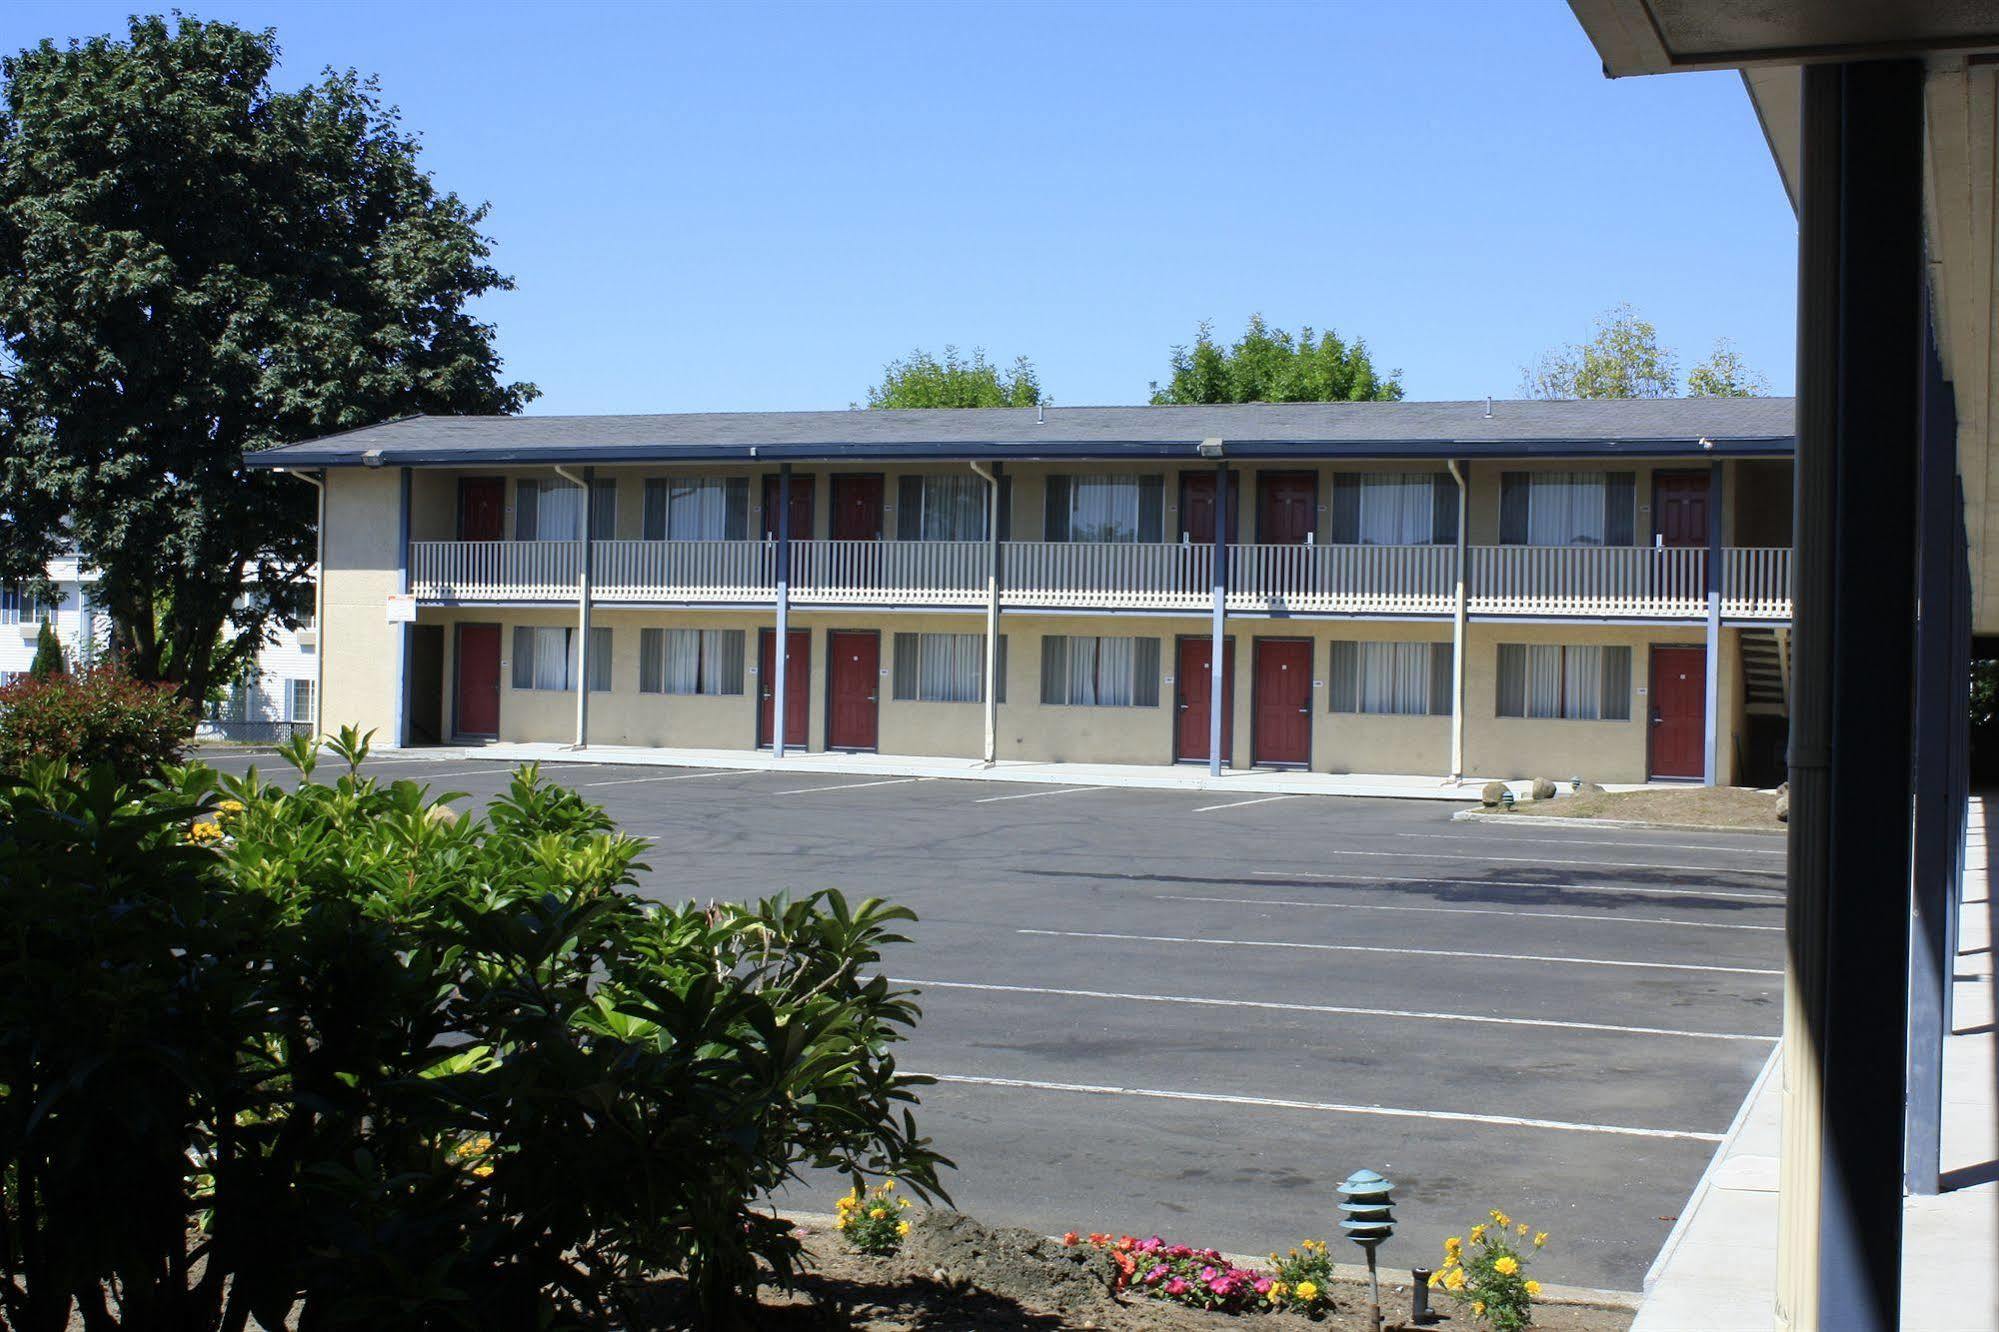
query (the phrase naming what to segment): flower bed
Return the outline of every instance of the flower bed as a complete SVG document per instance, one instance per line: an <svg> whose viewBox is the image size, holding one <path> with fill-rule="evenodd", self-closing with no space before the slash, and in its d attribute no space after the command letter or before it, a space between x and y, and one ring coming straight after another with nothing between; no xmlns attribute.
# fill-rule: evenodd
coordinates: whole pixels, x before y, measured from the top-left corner
<svg viewBox="0 0 1999 1332"><path fill-rule="evenodd" d="M1156 1235L1144 1239L1091 1232L1086 1242L1110 1254L1117 1270L1116 1290L1122 1294L1135 1294L1217 1312L1237 1313L1280 1309L1311 1314L1330 1306L1328 1290L1332 1268L1323 1241L1307 1240L1284 1259L1272 1254L1270 1272L1241 1267L1227 1261L1219 1251L1166 1242ZM1068 1246L1085 1242L1085 1238L1071 1231L1062 1238Z"/></svg>

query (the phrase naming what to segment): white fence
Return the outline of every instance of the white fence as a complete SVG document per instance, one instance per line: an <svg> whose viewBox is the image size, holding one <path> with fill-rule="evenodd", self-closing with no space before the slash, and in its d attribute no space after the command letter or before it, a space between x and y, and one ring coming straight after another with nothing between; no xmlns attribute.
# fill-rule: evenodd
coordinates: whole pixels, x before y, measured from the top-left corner
<svg viewBox="0 0 1999 1332"><path fill-rule="evenodd" d="M1479 615L1693 618L1706 614L1707 552L1700 548L1470 546L1467 609ZM1453 546L1240 545L1230 548L1226 603L1232 611L1447 615L1454 607L1457 551ZM1213 604L1212 547L1188 544L1006 542L1002 547L1002 605L1017 608L1203 610ZM789 594L799 604L976 606L986 598L989 549L983 542L819 541L793 543ZM605 604L762 604L775 600L776 544L766 541L599 541L593 547L593 597ZM581 551L579 542L413 542L411 556L412 589L420 599L448 602L560 601L577 595ZM1790 551L1786 548L1728 548L1722 555L1722 610L1727 617L1784 620L1790 615Z"/></svg>

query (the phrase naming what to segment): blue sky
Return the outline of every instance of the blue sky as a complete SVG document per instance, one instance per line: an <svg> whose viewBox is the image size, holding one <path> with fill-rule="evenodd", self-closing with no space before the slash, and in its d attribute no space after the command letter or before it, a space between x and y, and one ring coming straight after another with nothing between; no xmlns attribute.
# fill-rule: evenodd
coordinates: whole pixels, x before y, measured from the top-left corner
<svg viewBox="0 0 1999 1332"><path fill-rule="evenodd" d="M1548 346L1584 337L1599 310L1629 300L1689 365L1726 335L1780 393L1792 389L1795 223L1739 80L1719 73L1609 82L1564 3L726 5L180 2L196 14L278 29L288 86L331 64L373 72L426 144L426 162L443 186L494 206L487 227L519 289L484 301L512 375L541 385L540 413L845 407L910 347L983 346L999 361L1028 354L1058 404L1140 402L1203 317L1231 335L1250 314L1362 336L1416 399L1515 395L1522 366ZM12 3L0 12L0 48L121 29L133 0Z"/></svg>

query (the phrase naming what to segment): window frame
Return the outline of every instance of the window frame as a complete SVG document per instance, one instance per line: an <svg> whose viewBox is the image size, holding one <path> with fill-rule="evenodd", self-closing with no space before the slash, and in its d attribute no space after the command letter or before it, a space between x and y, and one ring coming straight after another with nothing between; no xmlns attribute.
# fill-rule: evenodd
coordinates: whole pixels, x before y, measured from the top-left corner
<svg viewBox="0 0 1999 1332"><path fill-rule="evenodd" d="M1041 636L1040 689L1041 706L1130 709L1157 709L1161 701L1162 662L1159 636L1141 635L1095 635L1045 634ZM1101 702L1104 655L1100 646L1105 639L1133 643L1130 685L1131 701L1126 703ZM1072 642L1087 639L1098 645L1093 651L1092 690L1099 698L1086 702L1075 702L1069 686ZM1062 699L1050 699L1051 671L1051 650L1060 652L1062 662L1059 676L1062 686ZM1148 657L1152 666L1149 673L1144 669ZM1060 649L1051 649L1051 645L1060 642Z"/></svg>
<svg viewBox="0 0 1999 1332"><path fill-rule="evenodd" d="M728 627L646 626L640 632L639 694L666 698L740 698L747 692L748 664L746 659L747 633L745 629ZM707 677L707 637L709 633L734 636L736 646L734 651L735 663L734 688L704 689L702 685ZM670 634L695 634L695 688L687 690L669 688L671 681L667 666L670 655ZM647 637L656 635L658 644L658 687L647 687ZM722 665L727 666L727 649L722 649L725 655Z"/></svg>
<svg viewBox="0 0 1999 1332"><path fill-rule="evenodd" d="M1495 719L1511 721L1563 722L1629 724L1636 711L1632 706L1634 649L1628 644L1597 644L1579 643L1533 644L1500 642L1496 647L1494 679L1495 685ZM1558 682L1556 712L1552 715L1535 715L1526 710L1530 705L1527 662L1522 659L1519 711L1508 711L1503 691L1506 681L1504 654L1510 650L1527 652L1537 648L1557 650L1556 677ZM1604 653L1598 684L1598 715L1594 717L1572 716L1569 712L1569 652L1573 649L1593 649ZM1615 653L1621 653L1623 688L1614 695L1621 703L1622 715L1610 715L1604 705L1611 698L1610 683L1617 676L1611 665Z"/></svg>

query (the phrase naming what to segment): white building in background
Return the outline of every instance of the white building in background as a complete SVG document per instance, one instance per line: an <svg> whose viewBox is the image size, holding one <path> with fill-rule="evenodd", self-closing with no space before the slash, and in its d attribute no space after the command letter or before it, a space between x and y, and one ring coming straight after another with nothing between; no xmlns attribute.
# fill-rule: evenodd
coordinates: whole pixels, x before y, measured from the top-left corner
<svg viewBox="0 0 1999 1332"><path fill-rule="evenodd" d="M297 630L277 630L276 642L265 645L252 667L230 685L227 693L203 718L198 734L207 738L270 740L313 726L317 718L318 626L310 620ZM57 592L53 600L40 603L20 587L0 584L0 687L29 672L36 651L40 624L51 621L71 668L85 667L102 658L108 644L110 617L91 602L97 574L80 570L77 559L51 560L47 573Z"/></svg>

